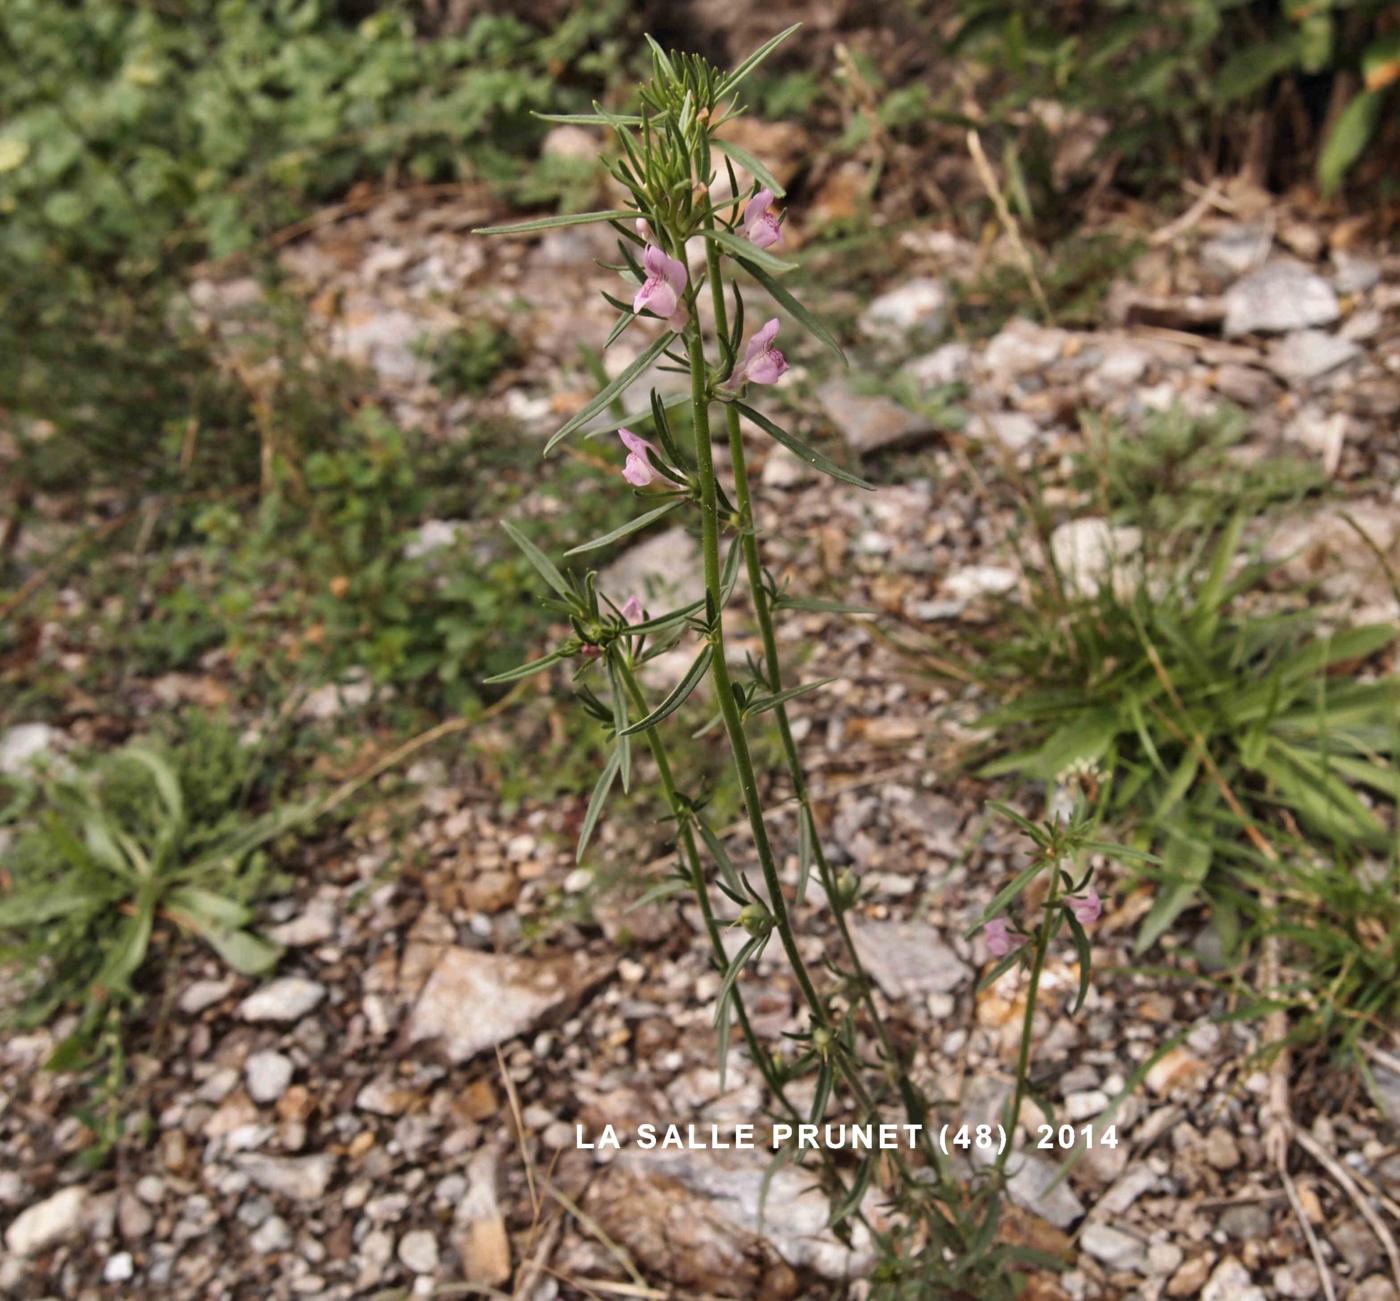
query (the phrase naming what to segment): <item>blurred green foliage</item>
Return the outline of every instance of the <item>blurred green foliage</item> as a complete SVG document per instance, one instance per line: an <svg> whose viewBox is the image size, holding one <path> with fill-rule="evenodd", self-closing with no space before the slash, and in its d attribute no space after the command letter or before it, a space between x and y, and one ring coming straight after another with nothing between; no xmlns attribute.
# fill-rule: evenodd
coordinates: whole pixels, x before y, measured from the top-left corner
<svg viewBox="0 0 1400 1301"><path fill-rule="evenodd" d="M948 53L980 61L1002 73L1002 97L991 107L998 116L1018 112L1035 100L1051 100L1107 117L1110 129L1100 151L1121 157L1125 174L1147 184L1209 158L1217 171L1239 168L1248 145L1241 112L1274 104L1284 83L1294 85L1317 139L1291 141L1293 154L1313 157L1321 186L1330 193L1361 155L1379 125L1386 89L1400 73L1400 33L1393 28L1393 0L1164 0L1120 0L1114 3L1080 0L957 0L959 23ZM1347 107L1331 118L1334 91Z"/></svg>

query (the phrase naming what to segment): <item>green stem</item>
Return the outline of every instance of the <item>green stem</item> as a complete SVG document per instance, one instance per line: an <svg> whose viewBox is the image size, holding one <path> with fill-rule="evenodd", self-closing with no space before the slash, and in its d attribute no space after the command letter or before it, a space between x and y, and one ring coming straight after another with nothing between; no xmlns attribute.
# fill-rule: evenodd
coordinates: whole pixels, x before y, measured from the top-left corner
<svg viewBox="0 0 1400 1301"><path fill-rule="evenodd" d="M685 332L691 371L695 452L701 491L702 557L711 624L707 632L713 650L710 672L727 734L774 921L774 926L816 1026L829 1024L828 1013L811 980L793 932L772 848L766 830L756 777L725 657L716 480L712 457L707 370L699 325L695 319L692 293L692 318Z"/></svg>
<svg viewBox="0 0 1400 1301"><path fill-rule="evenodd" d="M995 1168L999 1175L1003 1174L1013 1146L1012 1139L1025 1095L1029 1069L1033 1027L1039 986L1046 959L1056 912L1059 884L1059 870L1056 864L1051 865L1051 883L1036 941L1036 945L1032 960L1030 979L1020 1041L1015 1084L1011 1104L1006 1118L1007 1144L998 1157Z"/></svg>
<svg viewBox="0 0 1400 1301"><path fill-rule="evenodd" d="M942 1154L927 1133L927 1106L909 1079L874 999L873 986L851 935L846 918L846 907L819 835L802 766L785 705L781 703L773 710L800 817L806 817L810 825L813 857L863 1002L887 1062L894 1068L902 1103L910 1122L923 1125L927 1150L941 1163ZM777 694L783 687L771 602L764 576L754 521L741 428L737 411L727 403L725 410L741 542L752 599L762 641L765 679L769 690ZM708 271L717 333L724 338L729 331L721 263L717 244L707 240Z"/></svg>

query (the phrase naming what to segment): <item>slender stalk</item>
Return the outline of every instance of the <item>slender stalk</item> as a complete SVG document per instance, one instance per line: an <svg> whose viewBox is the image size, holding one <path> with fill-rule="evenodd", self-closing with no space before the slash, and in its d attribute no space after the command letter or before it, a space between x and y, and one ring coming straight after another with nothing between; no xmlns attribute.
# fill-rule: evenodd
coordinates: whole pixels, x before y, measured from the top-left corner
<svg viewBox="0 0 1400 1301"><path fill-rule="evenodd" d="M927 1106L909 1079L874 999L873 986L854 942L845 916L847 909L819 835L802 766L785 705L781 703L773 710L800 818L806 816L812 831L812 854L860 995L889 1067L897 1078L897 1087L909 1121L926 1126ZM774 694L784 689L769 592L765 580L754 521L739 414L731 404L725 410L741 542L750 590L761 637L766 685ZM708 275L714 310L716 331L723 338L728 332L728 321L721 262L717 244L707 240ZM925 1143L937 1161L942 1155L924 1129Z"/></svg>
<svg viewBox="0 0 1400 1301"><path fill-rule="evenodd" d="M1032 960L1029 985L1020 1041L1014 1091L1006 1122L1008 1140L994 1166L999 1175L1003 1174L1013 1146L1011 1137L1018 1122L1029 1072L1032 1034L1039 986L1047 955L1051 936L1051 928L1055 919L1060 875L1058 865L1051 867L1051 883L1036 941L1035 951Z"/></svg>
<svg viewBox="0 0 1400 1301"><path fill-rule="evenodd" d="M701 490L702 554L706 590L713 622L707 633L713 650L710 672L728 739L769 900L775 928L816 1026L829 1024L829 1014L815 988L795 939L766 827L753 764L725 658L716 481L712 457L707 370L699 325L692 309L692 319L685 332L691 371L695 453Z"/></svg>

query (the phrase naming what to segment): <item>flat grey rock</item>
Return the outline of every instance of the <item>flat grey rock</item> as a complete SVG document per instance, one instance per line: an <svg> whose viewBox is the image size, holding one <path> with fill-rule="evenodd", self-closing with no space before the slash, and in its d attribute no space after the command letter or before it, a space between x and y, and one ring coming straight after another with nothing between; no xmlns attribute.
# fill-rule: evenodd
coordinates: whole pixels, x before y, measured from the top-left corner
<svg viewBox="0 0 1400 1301"><path fill-rule="evenodd" d="M884 395L863 395L852 390L844 380L834 379L820 386L817 396L830 420L852 451L862 456L890 448L911 444L935 433L928 421Z"/></svg>
<svg viewBox="0 0 1400 1301"><path fill-rule="evenodd" d="M1292 384L1303 384L1322 377L1360 356L1362 350L1355 342L1316 329L1308 329L1290 333L1271 347L1267 357L1267 365L1281 378Z"/></svg>
<svg viewBox="0 0 1400 1301"><path fill-rule="evenodd" d="M898 999L950 992L971 978L971 967L954 953L937 931L924 923L892 921L888 922L852 922L852 934L861 958L873 978L888 997Z"/></svg>
<svg viewBox="0 0 1400 1301"><path fill-rule="evenodd" d="M1290 259L1281 259L1267 264L1236 282L1223 296L1225 312L1224 333L1228 338L1253 333L1283 333L1336 322L1341 314L1337 295L1327 281L1302 264Z"/></svg>

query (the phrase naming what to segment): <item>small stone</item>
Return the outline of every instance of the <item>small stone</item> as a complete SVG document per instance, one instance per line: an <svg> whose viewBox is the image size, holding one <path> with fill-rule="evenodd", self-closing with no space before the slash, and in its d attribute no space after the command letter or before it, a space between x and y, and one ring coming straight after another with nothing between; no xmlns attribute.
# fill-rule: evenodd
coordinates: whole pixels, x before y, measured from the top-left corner
<svg viewBox="0 0 1400 1301"><path fill-rule="evenodd" d="M1214 1168L1221 1171L1228 1171L1238 1166L1240 1162L1240 1153L1233 1137L1228 1131L1217 1128L1211 1130L1207 1136L1205 1150L1206 1161Z"/></svg>
<svg viewBox="0 0 1400 1301"><path fill-rule="evenodd" d="M336 928L336 917L330 901L316 901L304 912L291 920L268 930L268 937L275 943L288 947L307 947L324 943L333 938Z"/></svg>
<svg viewBox="0 0 1400 1301"><path fill-rule="evenodd" d="M509 1239L496 1196L496 1156L491 1148L483 1148L472 1157L467 1170L469 1186L455 1212L453 1234L466 1282L499 1285L509 1279L512 1271Z"/></svg>
<svg viewBox="0 0 1400 1301"><path fill-rule="evenodd" d="M972 354L970 346L962 342L950 342L930 353L911 361L902 368L904 373L925 391L949 386L966 380L971 367Z"/></svg>
<svg viewBox="0 0 1400 1301"><path fill-rule="evenodd" d="M399 1260L414 1273L420 1275L430 1275L436 1272L438 1265L438 1245L435 1236L427 1230L415 1230L405 1234L398 1244L397 1253Z"/></svg>
<svg viewBox="0 0 1400 1301"><path fill-rule="evenodd" d="M147 1175L140 1178L135 1185L136 1194L147 1206L158 1206L164 1199L166 1191L164 1181L156 1175Z"/></svg>
<svg viewBox="0 0 1400 1301"><path fill-rule="evenodd" d="M0 733L0 774L8 776L19 776L55 752L62 735L57 729L46 723L27 723L13 726Z"/></svg>
<svg viewBox="0 0 1400 1301"><path fill-rule="evenodd" d="M1359 357L1362 353L1359 345L1347 339L1318 330L1309 329L1290 333L1271 347L1266 360L1269 367L1285 381L1294 384L1303 384L1316 379Z"/></svg>
<svg viewBox="0 0 1400 1301"><path fill-rule="evenodd" d="M245 1077L249 1094L255 1102L262 1104L274 1103L280 1098L290 1084L294 1069L291 1060L282 1054L274 1051L261 1051L250 1055L245 1064Z"/></svg>
<svg viewBox="0 0 1400 1301"><path fill-rule="evenodd" d="M808 481L813 473L809 466L798 457L783 447L774 444L763 464L761 482L766 487L778 489L795 488Z"/></svg>
<svg viewBox="0 0 1400 1301"><path fill-rule="evenodd" d="M318 982L301 977L284 977L265 985L240 1003L238 1011L243 1020L254 1022L288 1023L298 1020L314 1009L326 996L326 987Z"/></svg>
<svg viewBox="0 0 1400 1301"><path fill-rule="evenodd" d="M986 565L973 565L955 571L944 580L944 588L952 599L966 603L984 595L1000 595L1012 590L1019 580L1018 571L1004 566Z"/></svg>
<svg viewBox="0 0 1400 1301"><path fill-rule="evenodd" d="M72 1186L61 1190L50 1197L25 1209L12 1221L5 1234L5 1243L9 1251L20 1258L35 1255L58 1243L77 1235L81 1228L88 1199L86 1187Z"/></svg>
<svg viewBox="0 0 1400 1301"><path fill-rule="evenodd" d="M1272 230L1265 224L1234 223L1218 236L1207 241L1201 248L1202 266L1222 280L1230 280L1248 273L1264 263L1272 246Z"/></svg>
<svg viewBox="0 0 1400 1301"><path fill-rule="evenodd" d="M1206 1068L1205 1063L1179 1046L1164 1054L1147 1072L1145 1079L1148 1089L1159 1097L1167 1097L1189 1088L1205 1074Z"/></svg>
<svg viewBox="0 0 1400 1301"><path fill-rule="evenodd" d="M1219 1227L1228 1236L1244 1242L1263 1238L1269 1231L1271 1222L1269 1214L1257 1203L1244 1203L1225 1208L1219 1216Z"/></svg>
<svg viewBox="0 0 1400 1301"><path fill-rule="evenodd" d="M1081 1248L1111 1268L1117 1270L1132 1270L1145 1274L1147 1261L1145 1248L1142 1240L1133 1235L1103 1224L1092 1223L1085 1226L1080 1235L1079 1242Z"/></svg>
<svg viewBox="0 0 1400 1301"><path fill-rule="evenodd" d="M1328 1239L1356 1276L1364 1276L1382 1263L1382 1248L1372 1229L1357 1217L1345 1219L1327 1232Z"/></svg>
<svg viewBox="0 0 1400 1301"><path fill-rule="evenodd" d="M1078 1122L1097 1116L1107 1108L1109 1100L1106 1094L1098 1089L1068 1094L1064 1100L1067 1115L1071 1121Z"/></svg>
<svg viewBox="0 0 1400 1301"><path fill-rule="evenodd" d="M971 969L949 946L936 931L925 924L916 922L853 921L851 927L853 940L870 974L887 996L893 999L915 999L928 994L949 993L971 978Z"/></svg>
<svg viewBox="0 0 1400 1301"><path fill-rule="evenodd" d="M1050 538L1052 555L1065 583L1072 591L1085 595L1096 595L1123 562L1139 550L1142 540L1141 530L1131 526L1112 526L1103 518L1089 517L1066 522L1055 529Z"/></svg>
<svg viewBox="0 0 1400 1301"><path fill-rule="evenodd" d="M941 280L921 276L875 298L861 315L859 323L861 330L872 337L894 339L915 332L931 335L941 333L946 323L949 298L947 287Z"/></svg>
<svg viewBox="0 0 1400 1301"><path fill-rule="evenodd" d="M975 416L969 426L970 432L979 438L990 439L1013 451L1020 451L1037 441L1041 433L1040 427L1034 418L1024 412L1014 411L993 411Z"/></svg>
<svg viewBox="0 0 1400 1301"><path fill-rule="evenodd" d="M185 989L179 998L178 1007L181 1012L191 1016L196 1015L224 999L234 990L236 982L232 977L218 980L199 980L194 982Z"/></svg>
<svg viewBox="0 0 1400 1301"><path fill-rule="evenodd" d="M117 1227L123 1241L130 1243L138 1243L149 1234L153 1225L153 1217L142 1201L131 1192L124 1190L118 1195L117 1210Z"/></svg>
<svg viewBox="0 0 1400 1301"><path fill-rule="evenodd" d="M334 1170L335 1158L327 1153L301 1157L277 1157L258 1154L244 1154L237 1158L238 1167L254 1182L268 1191L295 1201L308 1202L317 1200L324 1194Z"/></svg>
<svg viewBox="0 0 1400 1301"><path fill-rule="evenodd" d="M1048 367L1060 357L1068 340L1065 332L1040 326L1021 318L1014 318L991 341L983 354L983 364L993 376L1003 381L1015 379L1027 373L1040 371Z"/></svg>
<svg viewBox="0 0 1400 1301"><path fill-rule="evenodd" d="M474 952L456 946L446 948L438 959L412 1011L408 1028L410 1043L437 1038L451 1061L462 1062L533 1027L544 1015L570 997L576 987L572 972L561 964Z"/></svg>
<svg viewBox="0 0 1400 1301"><path fill-rule="evenodd" d="M1351 254L1338 250L1333 255L1334 265L1333 286L1340 295L1352 295L1364 292L1379 283L1381 276L1381 267L1375 260L1361 256Z"/></svg>
<svg viewBox="0 0 1400 1301"><path fill-rule="evenodd" d="M1350 417L1344 412L1327 413L1313 404L1300 409L1284 430L1285 439L1299 444L1320 458L1325 473L1330 477L1336 474L1350 428Z"/></svg>
<svg viewBox="0 0 1400 1301"><path fill-rule="evenodd" d="M1251 333L1282 333L1335 323L1342 315L1336 294L1326 281L1302 264L1291 259L1281 259L1267 264L1236 282L1223 296L1225 311L1224 333L1228 338Z"/></svg>
<svg viewBox="0 0 1400 1301"><path fill-rule="evenodd" d="M270 1216L250 1236L250 1244L260 1255L267 1255L289 1249L293 1243L293 1234L287 1222L279 1216Z"/></svg>
<svg viewBox="0 0 1400 1301"><path fill-rule="evenodd" d="M859 455L866 455L889 448L907 445L930 435L934 432L928 421L883 394L865 395L855 391L843 379L832 379L818 389L817 396L830 420L852 451Z"/></svg>
<svg viewBox="0 0 1400 1301"><path fill-rule="evenodd" d="M1264 406L1275 400L1279 391L1277 381L1265 371L1252 366L1227 363L1217 369L1214 379L1214 388L1227 398L1242 405L1252 407Z"/></svg>
<svg viewBox="0 0 1400 1301"><path fill-rule="evenodd" d="M133 1277L135 1270L133 1257L130 1252L123 1251L115 1254L108 1258L103 1267L103 1281L110 1283L120 1283L128 1281Z"/></svg>
<svg viewBox="0 0 1400 1301"><path fill-rule="evenodd" d="M1378 1274L1365 1279L1347 1294L1347 1301L1400 1301L1400 1293L1390 1279Z"/></svg>
<svg viewBox="0 0 1400 1301"><path fill-rule="evenodd" d="M1235 1258L1227 1257L1214 1270L1201 1292L1201 1301L1267 1301L1267 1296L1263 1289L1254 1285L1248 1270Z"/></svg>
<svg viewBox="0 0 1400 1301"><path fill-rule="evenodd" d="M1210 1272L1210 1259L1205 1256L1197 1256L1188 1261L1172 1276L1167 1285L1167 1294L1172 1297L1193 1297L1198 1295L1206 1282Z"/></svg>
<svg viewBox="0 0 1400 1301"><path fill-rule="evenodd" d="M634 593L640 596L645 604L657 613L704 598L704 589L698 543L685 528L676 527L648 536L644 541L628 548L601 573L600 589L609 593L622 593L621 600Z"/></svg>
<svg viewBox="0 0 1400 1301"><path fill-rule="evenodd" d="M1182 1249L1170 1242L1155 1242L1149 1245L1147 1253L1147 1275L1154 1277L1166 1277L1172 1274L1181 1263L1184 1255Z"/></svg>
<svg viewBox="0 0 1400 1301"><path fill-rule="evenodd" d="M1006 1189L1014 1202L1058 1228L1066 1229L1084 1214L1084 1206L1066 1182L1056 1183L1059 1173L1058 1164L1031 1154L1025 1157L1021 1165L1008 1180Z"/></svg>
<svg viewBox="0 0 1400 1301"><path fill-rule="evenodd" d="M1316 1266L1311 1260L1294 1260L1276 1269L1273 1275L1273 1285L1278 1295L1287 1298L1313 1298L1322 1293L1322 1287Z"/></svg>

